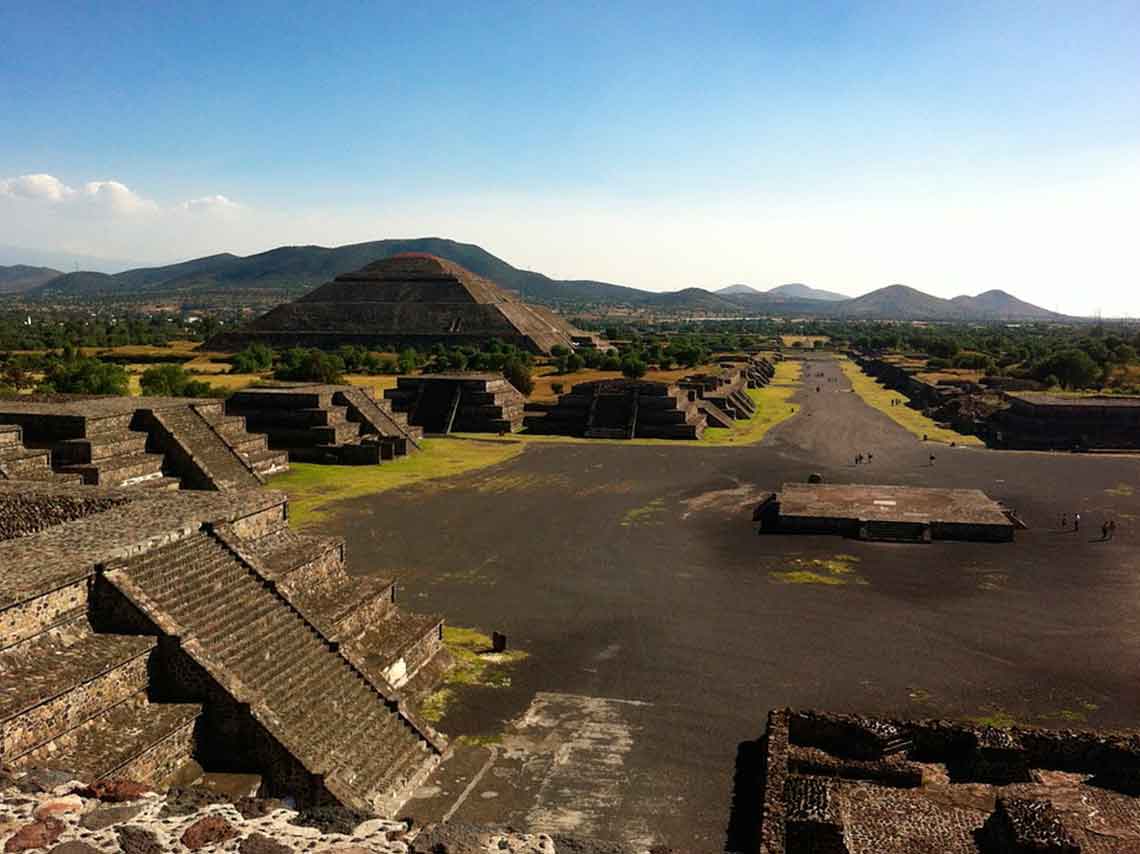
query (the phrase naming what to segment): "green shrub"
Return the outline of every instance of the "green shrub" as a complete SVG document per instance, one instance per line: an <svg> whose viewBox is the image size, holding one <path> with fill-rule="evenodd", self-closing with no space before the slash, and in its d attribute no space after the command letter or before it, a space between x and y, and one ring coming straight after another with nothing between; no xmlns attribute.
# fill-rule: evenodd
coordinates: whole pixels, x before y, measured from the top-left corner
<svg viewBox="0 0 1140 854"><path fill-rule="evenodd" d="M38 391L46 393L87 394L95 395L127 395L129 390L129 375L125 368L119 365L105 363L96 359L76 356L72 356L51 362L46 370L43 382L37 387Z"/></svg>
<svg viewBox="0 0 1140 854"><path fill-rule="evenodd" d="M181 365L168 364L155 366L147 369L140 378L140 384L143 394L149 396L190 397L201 397L210 396L212 389L208 383L193 379Z"/></svg>
<svg viewBox="0 0 1140 854"><path fill-rule="evenodd" d="M531 366L519 358L513 357L506 360L503 365L502 372L506 378L517 390L525 396L529 396L533 391L534 385Z"/></svg>
<svg viewBox="0 0 1140 854"><path fill-rule="evenodd" d="M646 363L638 358L630 356L621 361L620 368L623 376L632 379L638 379L644 376L648 368Z"/></svg>

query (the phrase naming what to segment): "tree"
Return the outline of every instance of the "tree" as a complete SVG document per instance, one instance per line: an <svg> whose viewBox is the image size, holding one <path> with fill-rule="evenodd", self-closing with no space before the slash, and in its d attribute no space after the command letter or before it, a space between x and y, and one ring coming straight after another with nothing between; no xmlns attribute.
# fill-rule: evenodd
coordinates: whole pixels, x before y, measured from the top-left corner
<svg viewBox="0 0 1140 854"><path fill-rule="evenodd" d="M1091 387L1098 384L1102 370L1084 350L1075 348L1067 348L1051 354L1038 364L1035 371L1036 377L1045 378L1053 376L1062 387L1071 389Z"/></svg>
<svg viewBox="0 0 1140 854"><path fill-rule="evenodd" d="M581 370L584 365L584 361L582 357L576 353L572 353L567 357L566 366L568 372L575 372Z"/></svg>
<svg viewBox="0 0 1140 854"><path fill-rule="evenodd" d="M140 377L140 385L143 394L149 396L190 397L204 397L210 395L212 389L208 383L194 379L181 365L165 364L148 368Z"/></svg>
<svg viewBox="0 0 1140 854"><path fill-rule="evenodd" d="M273 350L266 345L259 342L255 342L232 357L231 362L233 371L237 373L259 373L267 371L272 368L274 357Z"/></svg>
<svg viewBox="0 0 1140 854"><path fill-rule="evenodd" d="M318 349L293 348L287 351L274 373L275 378L281 380L308 381L335 384L342 382L345 367L343 360L336 356L325 353Z"/></svg>
<svg viewBox="0 0 1140 854"><path fill-rule="evenodd" d="M37 388L39 392L100 395L127 395L129 388L129 375L123 366L103 362L92 358L75 356L52 362L45 372L44 380Z"/></svg>
<svg viewBox="0 0 1140 854"><path fill-rule="evenodd" d="M624 376L631 379L638 379L644 376L647 370L647 364L639 358L631 356L627 356L621 363L621 371Z"/></svg>
<svg viewBox="0 0 1140 854"><path fill-rule="evenodd" d="M521 393L525 396L529 396L533 392L534 386L531 366L518 357L510 357L503 363L502 372L508 381Z"/></svg>

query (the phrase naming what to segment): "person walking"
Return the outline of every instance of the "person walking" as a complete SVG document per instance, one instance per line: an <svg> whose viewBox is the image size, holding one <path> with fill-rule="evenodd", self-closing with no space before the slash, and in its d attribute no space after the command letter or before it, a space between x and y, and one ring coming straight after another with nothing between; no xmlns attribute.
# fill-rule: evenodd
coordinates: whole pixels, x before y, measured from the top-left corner
<svg viewBox="0 0 1140 854"><path fill-rule="evenodd" d="M1081 517L1079 513L1074 513L1074 532L1079 532Z"/></svg>
<svg viewBox="0 0 1140 854"><path fill-rule="evenodd" d="M1061 517L1061 529L1067 529L1068 522L1068 518L1067 513L1063 513Z"/></svg>
<svg viewBox="0 0 1140 854"><path fill-rule="evenodd" d="M1102 541L1107 541L1108 539L1109 525L1107 521L1102 523Z"/></svg>
<svg viewBox="0 0 1140 854"><path fill-rule="evenodd" d="M1110 520L1108 523L1108 537L1111 541L1114 537L1116 528L1116 524L1115 520Z"/></svg>

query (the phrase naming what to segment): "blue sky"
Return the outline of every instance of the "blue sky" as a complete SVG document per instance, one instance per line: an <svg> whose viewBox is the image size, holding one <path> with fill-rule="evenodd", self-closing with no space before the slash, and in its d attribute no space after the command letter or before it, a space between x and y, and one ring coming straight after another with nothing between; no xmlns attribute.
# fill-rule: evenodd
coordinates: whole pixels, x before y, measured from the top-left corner
<svg viewBox="0 0 1140 854"><path fill-rule="evenodd" d="M1098 2L1087 10L1074 3L695 4L666 10L661 3L320 4L9 3L0 14L0 243L143 261L166 261L218 251L253 252L284 243L338 243L433 234L475 242L513 263L562 277L599 278L657 290L747 282L761 288L796 280L853 294L897 281L946 296L998 287L1066 311L1140 314L1140 268L1128 216L1140 221L1140 3Z"/></svg>

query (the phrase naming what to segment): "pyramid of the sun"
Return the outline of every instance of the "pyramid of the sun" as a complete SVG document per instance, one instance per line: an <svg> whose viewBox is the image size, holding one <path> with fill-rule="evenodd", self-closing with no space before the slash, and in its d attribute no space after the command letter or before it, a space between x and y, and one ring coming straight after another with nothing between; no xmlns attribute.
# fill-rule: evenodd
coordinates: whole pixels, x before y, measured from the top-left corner
<svg viewBox="0 0 1140 854"><path fill-rule="evenodd" d="M533 352L549 353L554 345L572 346L572 336L583 334L552 312L543 311L518 300L493 283L449 261L428 254L408 253L379 260L357 271L341 275L295 301L278 306L243 329L214 336L206 346L221 350L238 349L256 341L278 348L299 346L332 349L348 343L375 348L428 347L434 344L457 345L498 339Z"/></svg>

